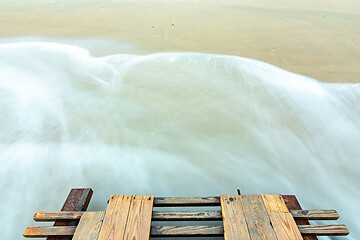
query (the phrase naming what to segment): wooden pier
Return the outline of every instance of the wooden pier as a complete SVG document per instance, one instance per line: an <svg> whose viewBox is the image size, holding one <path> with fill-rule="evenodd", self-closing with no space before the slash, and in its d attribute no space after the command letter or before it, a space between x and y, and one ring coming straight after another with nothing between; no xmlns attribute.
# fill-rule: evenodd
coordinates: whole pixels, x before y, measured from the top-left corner
<svg viewBox="0 0 360 240"><path fill-rule="evenodd" d="M72 189L61 211L44 211L35 213L34 220L40 222L56 222L50 227L28 227L23 235L30 238L46 238L50 240L140 240L162 238L168 239L173 238L203 237L205 239L212 237L218 237L227 240L249 240L256 239L279 240L291 239L296 240L316 240L318 236L344 236L350 234L345 225L310 225L308 220L336 220L340 217L335 210L303 210L294 195L224 195L217 197L160 197L133 195L111 195L106 211L86 211L92 195L92 189Z"/></svg>

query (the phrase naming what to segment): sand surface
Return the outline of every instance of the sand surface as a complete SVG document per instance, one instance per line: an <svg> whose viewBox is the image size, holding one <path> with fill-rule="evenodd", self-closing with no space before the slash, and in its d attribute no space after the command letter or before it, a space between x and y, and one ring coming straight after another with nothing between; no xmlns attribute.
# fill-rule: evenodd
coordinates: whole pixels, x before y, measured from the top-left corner
<svg viewBox="0 0 360 240"><path fill-rule="evenodd" d="M356 0L339 1L341 0L294 0L290 1L280 0L237 1L183 0L159 1L137 0L125 1L103 0L72 1L68 0L57 1L29 0L16 1L0 0L0 38L8 38L29 36L59 38L84 39L109 39L137 46L121 52L144 54L156 52L184 51L227 54L252 58L270 63L290 71L328 82L360 82L360 1ZM92 54L99 55L109 54L108 49L105 53L97 52ZM119 52L114 49L114 54Z"/></svg>

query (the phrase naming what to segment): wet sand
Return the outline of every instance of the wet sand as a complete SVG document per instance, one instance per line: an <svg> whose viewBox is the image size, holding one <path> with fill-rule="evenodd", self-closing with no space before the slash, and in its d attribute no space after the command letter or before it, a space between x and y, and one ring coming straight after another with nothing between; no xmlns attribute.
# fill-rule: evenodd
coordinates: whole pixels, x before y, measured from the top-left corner
<svg viewBox="0 0 360 240"><path fill-rule="evenodd" d="M252 58L273 64L287 70L327 82L360 82L360 4L358 0L339 1L319 0L315 2L307 0L284 1L280 0L240 1L205 1L201 0L193 1L147 1L143 0L129 1L98 0L84 1L16 1L0 0L0 38L31 36L60 38L109 39L136 45L134 49L123 50L124 52L141 54L154 52L183 51L227 54ZM98 52L94 55L103 55Z"/></svg>

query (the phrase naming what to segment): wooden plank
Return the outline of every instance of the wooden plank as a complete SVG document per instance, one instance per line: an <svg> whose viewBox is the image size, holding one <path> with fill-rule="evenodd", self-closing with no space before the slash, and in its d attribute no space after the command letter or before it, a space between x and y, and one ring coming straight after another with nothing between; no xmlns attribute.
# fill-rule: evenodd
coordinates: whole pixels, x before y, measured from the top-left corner
<svg viewBox="0 0 360 240"><path fill-rule="evenodd" d="M274 212L269 212L269 216L274 230L278 240L289 240L287 239L296 240L302 240L303 238L291 214L289 213L280 212L272 211Z"/></svg>
<svg viewBox="0 0 360 240"><path fill-rule="evenodd" d="M99 212L85 212L82 216L74 234L73 240L97 240L99 235L99 234L105 214L104 210Z"/></svg>
<svg viewBox="0 0 360 240"><path fill-rule="evenodd" d="M152 226L151 229L151 237L222 237L223 235L223 227L221 226Z"/></svg>
<svg viewBox="0 0 360 240"><path fill-rule="evenodd" d="M295 219L310 220L336 220L340 217L339 216L336 210L290 210L290 211L292 215Z"/></svg>
<svg viewBox="0 0 360 240"><path fill-rule="evenodd" d="M349 234L349 231L345 225L298 225L299 231L300 229L301 234L306 235L329 236L345 236Z"/></svg>
<svg viewBox="0 0 360 240"><path fill-rule="evenodd" d="M153 221L222 221L222 217L221 212L220 210L214 210L210 211L153 211L152 220Z"/></svg>
<svg viewBox="0 0 360 240"><path fill-rule="evenodd" d="M49 222L58 220L63 221L69 221L80 220L81 217L84 212L80 211L65 211L61 212L57 211L39 211L37 212L36 212L33 219L38 222Z"/></svg>
<svg viewBox="0 0 360 240"><path fill-rule="evenodd" d="M288 209L285 203L283 198L279 195L266 195L262 194L261 196L263 200L272 224L274 230L278 240L286 240L290 239L295 240L301 240L303 239L294 219Z"/></svg>
<svg viewBox="0 0 360 240"><path fill-rule="evenodd" d="M242 199L243 208L251 239L260 239L273 240L277 240L275 233L270 223L270 219L261 196L259 195L241 195Z"/></svg>
<svg viewBox="0 0 360 240"><path fill-rule="evenodd" d="M155 197L154 202L154 207L179 207L198 206L220 206L220 201L219 197Z"/></svg>
<svg viewBox="0 0 360 240"><path fill-rule="evenodd" d="M264 204L267 210L268 211L285 212L289 212L289 211L283 199L280 195L272 194L261 194Z"/></svg>
<svg viewBox="0 0 360 240"><path fill-rule="evenodd" d="M298 201L295 195L282 195L282 196L284 200L286 205L290 211L293 210L302 210L301 206ZM295 221L298 226L301 225L310 225L309 221L305 220L295 220ZM303 239L306 240L317 240L319 239L315 236L303 236Z"/></svg>
<svg viewBox="0 0 360 240"><path fill-rule="evenodd" d="M221 221L222 219L221 210L205 210L203 211L153 211L152 217L152 221ZM61 212L57 211L37 211L34 216L34 220L38 222L49 222L59 220L64 221L79 220L84 212L72 211ZM289 210L295 220L299 219L304 220L337 220L339 216L336 210Z"/></svg>
<svg viewBox="0 0 360 240"><path fill-rule="evenodd" d="M73 236L76 229L76 226L54 226L52 227L28 227L23 234L24 237L31 238L37 238L54 236L58 237L62 237L66 236L72 239L72 235Z"/></svg>
<svg viewBox="0 0 360 240"><path fill-rule="evenodd" d="M109 202L105 215L102 227L99 236L98 240L108 240L123 239L130 207L132 199L132 195L112 195Z"/></svg>
<svg viewBox="0 0 360 240"><path fill-rule="evenodd" d="M242 202L242 197L238 195L224 195L220 196L220 200L222 212L224 231L224 236L225 240L241 239L242 240L251 240L243 209Z"/></svg>
<svg viewBox="0 0 360 240"><path fill-rule="evenodd" d="M154 198L153 196L145 196L133 195L130 207L129 214L125 231L124 236L124 240L134 240L132 239L141 240L148 240L150 235L150 231L151 223L152 213Z"/></svg>
<svg viewBox="0 0 360 240"><path fill-rule="evenodd" d="M91 199L93 193L92 189L88 188L83 188L79 189L71 189L71 190L62 208L61 207L61 211L86 211L87 208ZM53 226L76 226L78 222L80 221L77 220L73 221L56 221ZM46 239L49 240L71 240L71 238L67 237L50 237Z"/></svg>

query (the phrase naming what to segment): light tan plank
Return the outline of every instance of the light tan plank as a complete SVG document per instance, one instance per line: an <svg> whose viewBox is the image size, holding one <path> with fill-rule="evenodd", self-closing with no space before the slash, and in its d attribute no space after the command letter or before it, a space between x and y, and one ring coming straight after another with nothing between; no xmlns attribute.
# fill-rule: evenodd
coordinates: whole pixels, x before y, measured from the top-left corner
<svg viewBox="0 0 360 240"><path fill-rule="evenodd" d="M132 239L141 240L148 240L150 236L150 232L152 213L154 198L153 196L142 196L134 195L131 202L129 214L126 227L124 236L124 240L134 240Z"/></svg>
<svg viewBox="0 0 360 240"><path fill-rule="evenodd" d="M99 236L98 240L116 240L123 239L130 207L132 199L132 195L112 195L109 201L102 226Z"/></svg>
<svg viewBox="0 0 360 240"><path fill-rule="evenodd" d="M84 213L81 218L74 235L73 240L97 240L99 235L99 234L105 214L105 213L106 212L103 211L99 212L84 212Z"/></svg>
<svg viewBox="0 0 360 240"><path fill-rule="evenodd" d="M279 195L266 195L262 194L261 196L263 200L269 216L276 235L279 240L301 240L303 239L293 217L289 211L287 207L283 198Z"/></svg>
<svg viewBox="0 0 360 240"><path fill-rule="evenodd" d="M262 194L261 196L268 211L285 212L289 212L289 211L281 195L274 195L276 194L268 195Z"/></svg>
<svg viewBox="0 0 360 240"><path fill-rule="evenodd" d="M242 200L241 196L235 195L224 195L220 197L220 201L222 212L224 231L224 236L225 240L233 240L237 239L242 240L250 240L250 236L245 217L242 204Z"/></svg>
<svg viewBox="0 0 360 240"><path fill-rule="evenodd" d="M272 211L274 212L269 212L270 219L276 235L278 239L279 240L303 240L303 239L299 230L291 214L290 213L278 212Z"/></svg>
<svg viewBox="0 0 360 240"><path fill-rule="evenodd" d="M259 195L241 195L242 199L243 208L251 239L262 240L262 239L267 240L277 240L276 235L270 223L270 219L261 196Z"/></svg>

